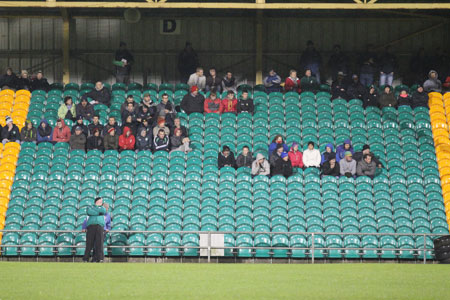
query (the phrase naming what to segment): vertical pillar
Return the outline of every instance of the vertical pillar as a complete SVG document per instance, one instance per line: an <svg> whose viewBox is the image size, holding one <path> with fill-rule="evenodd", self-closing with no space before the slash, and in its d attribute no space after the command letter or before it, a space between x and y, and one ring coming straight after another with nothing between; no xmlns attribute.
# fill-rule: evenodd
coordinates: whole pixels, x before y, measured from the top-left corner
<svg viewBox="0 0 450 300"><path fill-rule="evenodd" d="M255 57L256 61L255 62L256 73L255 84L262 84L262 80L263 76L262 72L263 64L263 11L261 10L257 10L256 13L256 30ZM257 0L257 3L263 3L266 1L262 0Z"/></svg>
<svg viewBox="0 0 450 300"><path fill-rule="evenodd" d="M62 16L63 20L63 26L62 51L63 73L63 83L67 85L70 81L70 18L68 12L66 8L62 8L61 11Z"/></svg>

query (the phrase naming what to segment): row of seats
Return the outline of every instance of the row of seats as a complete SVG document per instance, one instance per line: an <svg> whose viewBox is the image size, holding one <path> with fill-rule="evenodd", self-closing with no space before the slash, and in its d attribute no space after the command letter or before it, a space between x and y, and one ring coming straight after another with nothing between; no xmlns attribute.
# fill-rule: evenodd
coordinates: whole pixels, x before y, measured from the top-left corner
<svg viewBox="0 0 450 300"><path fill-rule="evenodd" d="M6 89L0 91L0 125L5 127L6 123L6 116L10 116L18 127L20 129L25 125L26 117L28 112L30 101L30 92L26 90L20 90L16 92L12 90Z"/></svg>

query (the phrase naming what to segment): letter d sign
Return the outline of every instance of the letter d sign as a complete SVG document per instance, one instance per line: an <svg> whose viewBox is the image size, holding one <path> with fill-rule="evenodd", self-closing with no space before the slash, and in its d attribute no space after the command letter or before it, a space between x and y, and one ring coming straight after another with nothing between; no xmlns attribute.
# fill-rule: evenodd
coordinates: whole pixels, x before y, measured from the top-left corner
<svg viewBox="0 0 450 300"><path fill-rule="evenodd" d="M169 35L176 35L180 34L180 24L181 24L180 20L166 19L160 21L160 34Z"/></svg>

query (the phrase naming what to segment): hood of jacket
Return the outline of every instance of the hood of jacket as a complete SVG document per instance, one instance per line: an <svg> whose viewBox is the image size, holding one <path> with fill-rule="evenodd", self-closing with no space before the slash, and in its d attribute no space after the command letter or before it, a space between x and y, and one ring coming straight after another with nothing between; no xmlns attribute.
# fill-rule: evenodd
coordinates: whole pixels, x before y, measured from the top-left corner
<svg viewBox="0 0 450 300"><path fill-rule="evenodd" d="M48 121L46 119L42 119L39 125L40 128L43 123L46 125L47 128L49 126Z"/></svg>
<svg viewBox="0 0 450 300"><path fill-rule="evenodd" d="M125 137L127 137L127 133L130 132L131 134L131 131L129 127L127 126L125 126L123 130L122 136Z"/></svg>
<svg viewBox="0 0 450 300"><path fill-rule="evenodd" d="M265 159L265 156L263 154L259 153L258 153L256 157L256 160Z"/></svg>
<svg viewBox="0 0 450 300"><path fill-rule="evenodd" d="M438 75L437 71L433 70L430 70L428 74L428 78L434 80L438 79ZM432 73L436 73L436 78L432 79L431 76Z"/></svg>
<svg viewBox="0 0 450 300"><path fill-rule="evenodd" d="M345 147L345 144L349 144L351 149L352 146L351 141L350 139L346 139L346 141L345 139L342 145L342 147Z"/></svg>
<svg viewBox="0 0 450 300"><path fill-rule="evenodd" d="M331 152L334 152L334 148L332 144L330 143L325 145L327 146L325 147L329 147L331 150ZM344 140L344 143L348 141L350 140L346 140L345 142ZM351 143L350 144L351 146Z"/></svg>

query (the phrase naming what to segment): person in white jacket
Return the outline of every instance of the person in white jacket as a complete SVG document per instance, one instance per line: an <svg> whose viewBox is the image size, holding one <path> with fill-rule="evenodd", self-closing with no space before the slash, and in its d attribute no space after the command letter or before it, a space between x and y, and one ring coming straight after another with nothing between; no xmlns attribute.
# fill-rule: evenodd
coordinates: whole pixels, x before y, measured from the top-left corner
<svg viewBox="0 0 450 300"><path fill-rule="evenodd" d="M309 143L308 141L308 147L303 153L303 163L305 168L313 167L320 168L321 159L321 155L319 150L318 149L314 149L314 142L310 141Z"/></svg>
<svg viewBox="0 0 450 300"><path fill-rule="evenodd" d="M206 78L203 73L204 73L203 68L199 67L198 66L195 73L191 74L187 83L190 87L195 86L197 86L200 90L204 90L206 86Z"/></svg>

